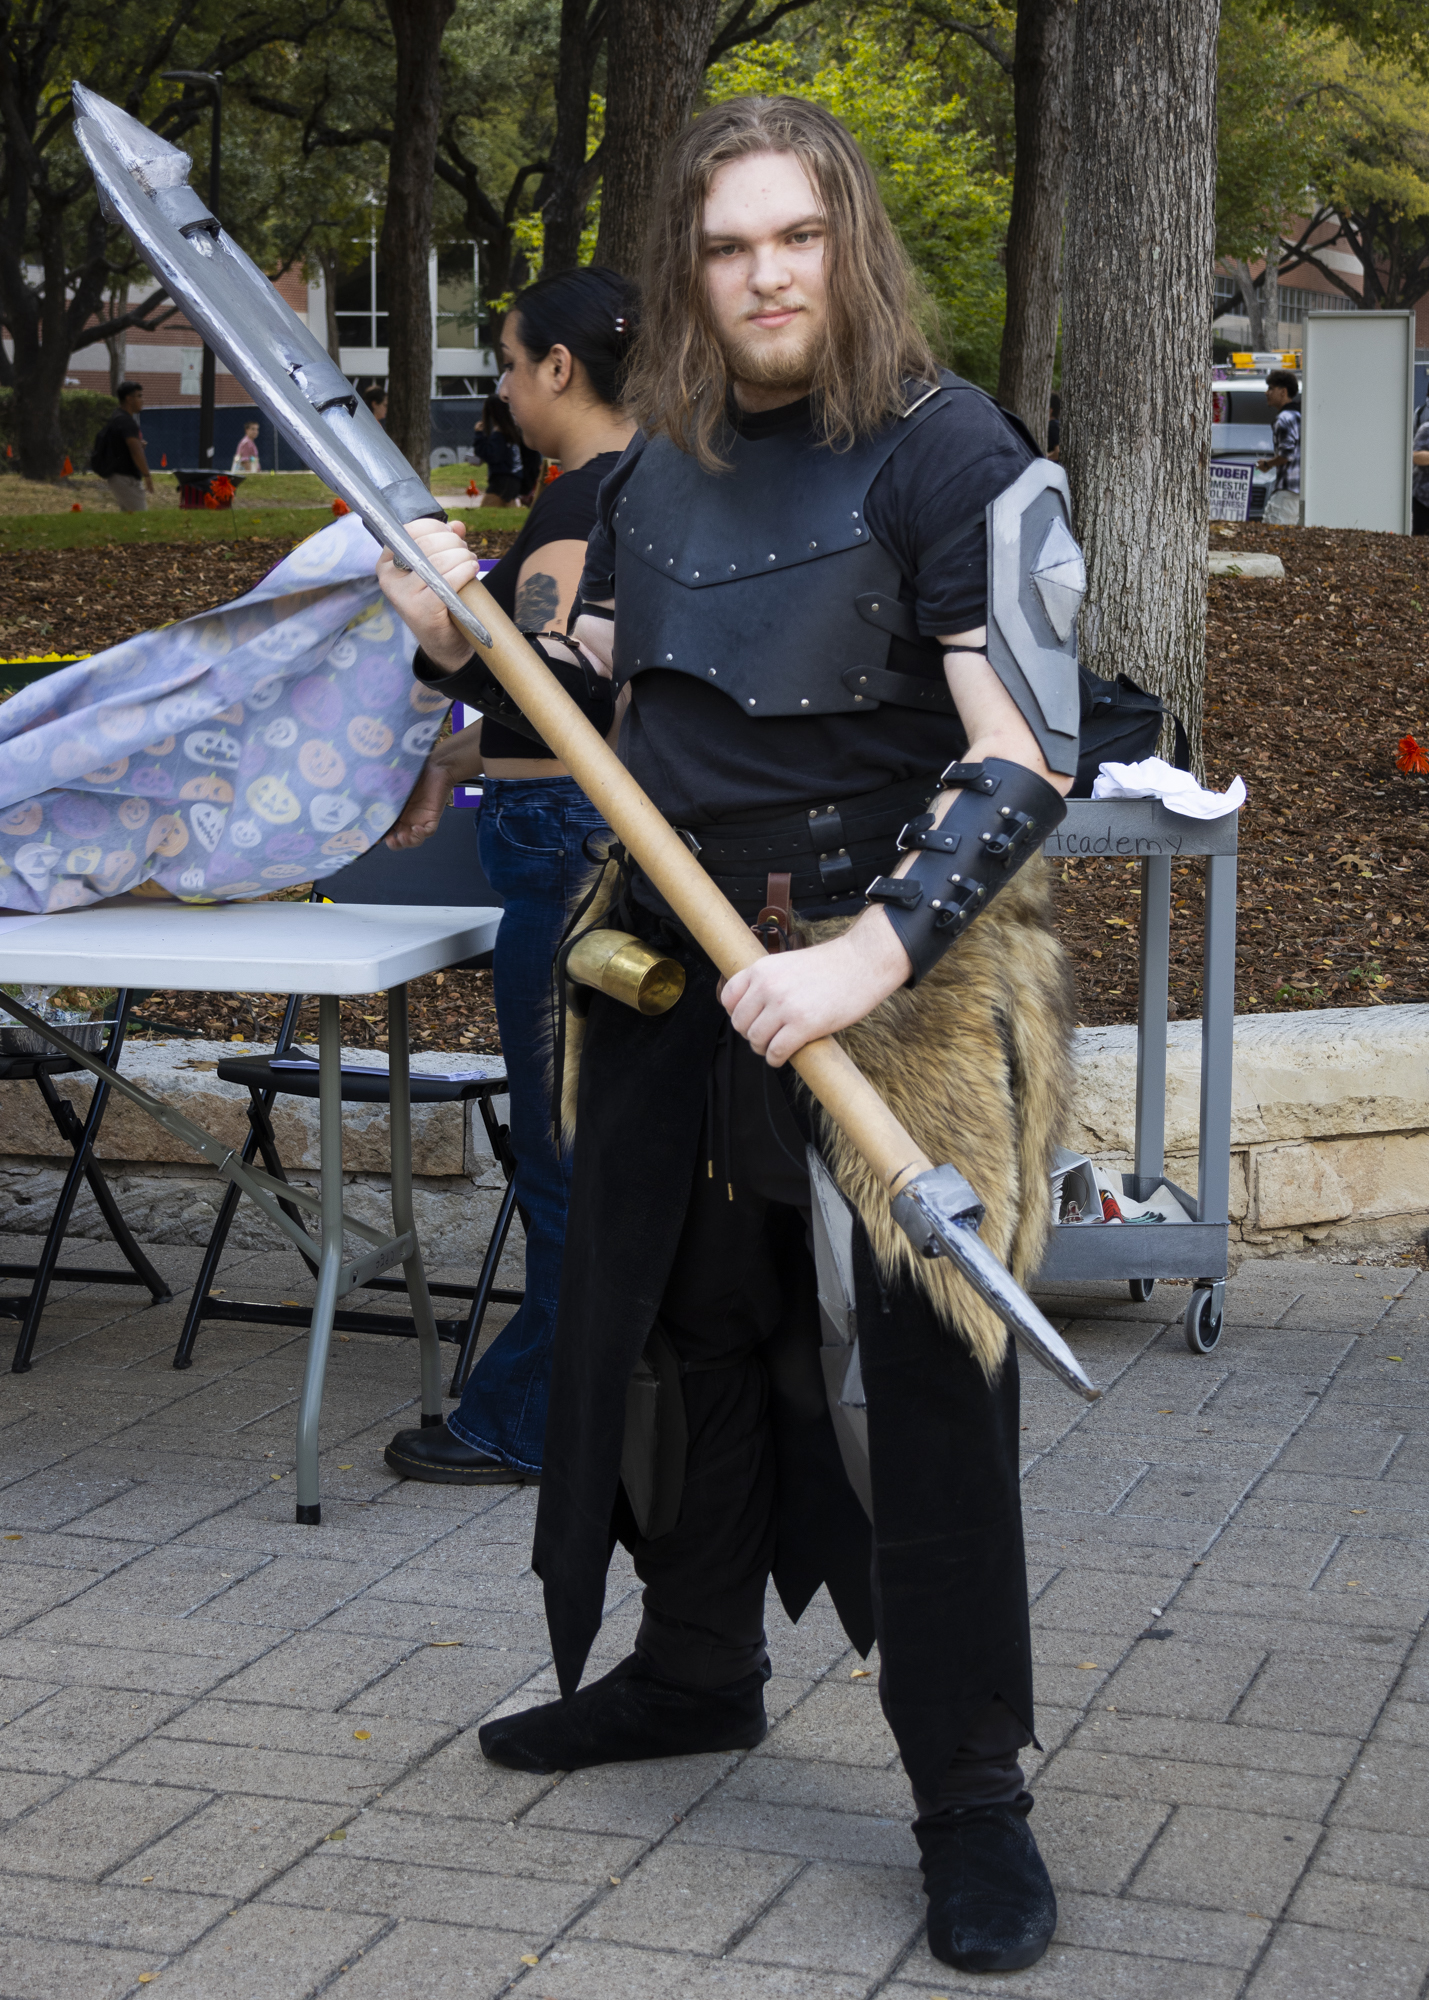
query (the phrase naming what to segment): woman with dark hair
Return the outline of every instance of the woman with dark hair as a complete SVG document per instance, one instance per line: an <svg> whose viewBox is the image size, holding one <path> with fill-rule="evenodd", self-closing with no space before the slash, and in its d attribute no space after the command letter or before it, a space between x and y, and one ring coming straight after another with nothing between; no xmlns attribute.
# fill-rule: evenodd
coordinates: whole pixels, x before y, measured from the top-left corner
<svg viewBox="0 0 1429 2000"><path fill-rule="evenodd" d="M516 505L527 486L523 468L523 452L520 434L506 402L498 392L487 396L482 415L474 429L473 448L478 460L488 466L488 482L480 503L484 507L510 507Z"/></svg>
<svg viewBox="0 0 1429 2000"><path fill-rule="evenodd" d="M512 1144L517 1156L516 1190L526 1232L526 1300L475 1366L459 1406L443 1425L399 1432L386 1451L387 1464L407 1478L462 1484L529 1483L541 1472L549 1373L570 1171L552 1136L549 1070L553 1028L552 962L575 885L588 870L585 842L603 845L608 830L573 778L543 743L489 717L437 744L388 841L393 848L416 846L435 830L454 785L484 775L478 851L488 879L505 902L492 965L495 1001L510 1086ZM622 406L624 368L638 322L638 289L612 270L570 270L519 293L501 328L499 394L521 441L560 464L562 476L541 489L522 532L484 582L495 599L526 633L563 632L574 610L599 488L635 431Z"/></svg>

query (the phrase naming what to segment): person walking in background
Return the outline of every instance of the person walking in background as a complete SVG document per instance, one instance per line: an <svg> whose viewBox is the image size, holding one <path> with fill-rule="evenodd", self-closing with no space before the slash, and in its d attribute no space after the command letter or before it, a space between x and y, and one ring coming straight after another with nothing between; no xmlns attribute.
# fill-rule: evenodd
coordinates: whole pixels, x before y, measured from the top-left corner
<svg viewBox="0 0 1429 2000"><path fill-rule="evenodd" d="M372 382L359 392L361 397L379 424L385 424L388 404L388 392L384 385Z"/></svg>
<svg viewBox="0 0 1429 2000"><path fill-rule="evenodd" d="M1412 442L1412 534L1417 535L1429 534L1429 402L1419 411L1419 420Z"/></svg>
<svg viewBox="0 0 1429 2000"><path fill-rule="evenodd" d="M414 847L434 832L454 786L485 772L478 849L488 879L505 904L493 961L494 997L509 1082L517 1199L526 1232L526 1299L474 1368L460 1403L443 1426L400 1431L386 1450L386 1463L406 1478L462 1484L525 1483L540 1476L570 1169L553 1136L549 1071L554 1025L552 963L575 887L589 872L587 845L603 850L609 831L566 768L542 742L489 717L438 744L387 841L394 848ZM600 486L635 431L621 407L623 372L638 319L638 289L612 270L571 270L519 293L501 328L501 408L531 447L562 464L563 477L541 488L521 534L484 582L497 602L525 632L564 631L574 608ZM439 684L461 699L460 675Z"/></svg>
<svg viewBox="0 0 1429 2000"><path fill-rule="evenodd" d="M230 470L234 474L250 474L260 471L258 440L261 428L257 421L251 421L245 427L244 435L237 444Z"/></svg>
<svg viewBox="0 0 1429 2000"><path fill-rule="evenodd" d="M1300 517L1300 467L1301 421L1300 387L1297 378L1287 370L1274 370L1267 379L1266 395L1273 417L1273 456L1256 460L1258 469L1276 471L1275 487L1266 505L1264 520L1270 524L1298 524Z"/></svg>
<svg viewBox="0 0 1429 2000"><path fill-rule="evenodd" d="M121 510L128 512L145 511L155 489L147 461L139 419L144 393L141 384L124 380L117 389L118 408L97 435L90 461L90 470L104 479Z"/></svg>
<svg viewBox="0 0 1429 2000"><path fill-rule="evenodd" d="M476 459L488 467L487 486L479 504L484 507L510 507L515 505L534 488L537 476L527 474L521 438L506 402L498 391L487 396L481 417L474 428L473 447Z"/></svg>

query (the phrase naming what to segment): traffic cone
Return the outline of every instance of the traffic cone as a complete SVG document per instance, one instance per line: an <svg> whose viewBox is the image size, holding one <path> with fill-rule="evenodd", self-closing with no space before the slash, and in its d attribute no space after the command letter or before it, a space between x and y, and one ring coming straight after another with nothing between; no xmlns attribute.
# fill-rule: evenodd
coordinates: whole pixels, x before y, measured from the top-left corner
<svg viewBox="0 0 1429 2000"><path fill-rule="evenodd" d="M67 478L73 476L73 469L72 461L67 453L63 461L62 476Z"/></svg>
<svg viewBox="0 0 1429 2000"><path fill-rule="evenodd" d="M161 469L167 468L167 457L165 453L161 455Z"/></svg>

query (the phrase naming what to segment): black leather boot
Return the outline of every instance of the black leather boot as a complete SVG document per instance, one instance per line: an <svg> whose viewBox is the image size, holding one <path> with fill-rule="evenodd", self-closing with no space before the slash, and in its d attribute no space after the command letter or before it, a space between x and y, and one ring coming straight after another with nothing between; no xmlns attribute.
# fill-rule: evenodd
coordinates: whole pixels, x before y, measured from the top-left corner
<svg viewBox="0 0 1429 2000"><path fill-rule="evenodd" d="M602 1678L566 1700L546 1704L482 1725L477 1735L485 1757L508 1768L537 1773L574 1770L596 1765L755 1747L767 1733L762 1690L771 1670L767 1665L727 1686L708 1690L658 1678L633 1654Z"/></svg>
<svg viewBox="0 0 1429 2000"><path fill-rule="evenodd" d="M535 1485L540 1483L540 1473L527 1473L462 1442L443 1424L399 1431L383 1453L387 1465L404 1478L433 1483L449 1483L465 1485Z"/></svg>
<svg viewBox="0 0 1429 2000"><path fill-rule="evenodd" d="M1008 1971L1028 1967L1041 1958L1056 1931L1057 1909L1054 1891L1027 1820L1032 1800L1025 1792L1015 1803L948 1808L915 1821L928 1902L928 1944L934 1957L960 1970L974 1972Z"/></svg>

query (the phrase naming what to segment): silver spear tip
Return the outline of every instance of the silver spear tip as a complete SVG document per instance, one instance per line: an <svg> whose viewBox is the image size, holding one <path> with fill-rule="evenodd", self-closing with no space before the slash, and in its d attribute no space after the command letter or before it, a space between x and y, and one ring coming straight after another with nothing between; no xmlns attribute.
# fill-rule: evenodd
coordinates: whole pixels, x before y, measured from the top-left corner
<svg viewBox="0 0 1429 2000"><path fill-rule="evenodd" d="M85 124L89 124L118 157L120 163L143 191L151 195L161 190L185 185L192 165L191 156L161 138L116 105L76 81L73 87L73 101L82 145Z"/></svg>

